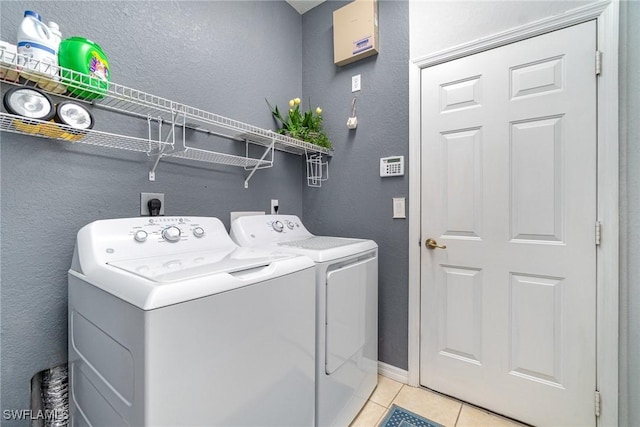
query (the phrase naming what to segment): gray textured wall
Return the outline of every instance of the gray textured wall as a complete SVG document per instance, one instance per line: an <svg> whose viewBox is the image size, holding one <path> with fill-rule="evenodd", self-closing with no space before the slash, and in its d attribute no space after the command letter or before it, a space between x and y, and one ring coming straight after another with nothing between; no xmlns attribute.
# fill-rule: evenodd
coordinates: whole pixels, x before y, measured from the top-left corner
<svg viewBox="0 0 640 427"><path fill-rule="evenodd" d="M383 362L407 370L408 274L408 220L392 218L392 197L408 197L408 117L409 3L405 1L379 1L379 54L342 67L333 64L332 12L349 2L329 1L303 14L303 95L324 108L325 125L335 147L335 155L329 166L329 179L320 190L304 188L303 193L303 210L306 225L317 234L341 235L374 239L379 244L379 359ZM379 158L391 155L405 155L405 177L379 178ZM356 93L358 128L351 131L345 126L351 111L351 75L361 74L362 90Z"/></svg>
<svg viewBox="0 0 640 427"><path fill-rule="evenodd" d="M66 361L67 329L67 270L70 265L76 231L84 225L98 219L139 215L139 195L140 191L165 192L167 215L188 215L219 216L227 225L230 210L268 210L270 198L279 198L283 212L302 215L302 159L298 156L278 152L274 169L257 171L247 190L243 189L244 169L218 165L160 163L155 183L146 179L153 160L143 155L2 133L0 150L2 191L1 208L1 409L28 409L29 380L36 372ZM281 104L301 92L301 16L285 2L4 2L0 3L1 25L0 39L14 42L24 10L30 9L59 24L64 38L74 35L85 36L99 43L109 57L113 81L266 128L274 127L264 97ZM145 137L146 122L94 109L97 129ZM229 143L198 135L200 142L226 151L245 150L242 143Z"/></svg>
<svg viewBox="0 0 640 427"><path fill-rule="evenodd" d="M640 390L640 262L640 198L640 72L640 1L622 1L621 5L620 22L620 182L621 197L620 212L620 331L620 426L640 426L640 408L637 403Z"/></svg>
<svg viewBox="0 0 640 427"><path fill-rule="evenodd" d="M378 178L378 157L408 153L408 92L409 18L414 36L429 43L411 44L411 57L420 56L578 6L586 2L525 2L492 4L488 2L413 2L410 11L406 1L380 1L380 55L340 68L332 64L332 12L346 3L330 1L301 16L283 2L0 2L0 39L13 40L24 9L33 9L60 24L64 37L83 34L99 42L110 57L114 81L265 127L273 127L262 100L265 96L279 105L299 95L324 108L326 126L337 149L329 170L331 178L321 190L302 187L300 158L279 153L275 169L258 172L247 191L241 187L245 171L221 166L195 167L161 163L156 183L145 180L151 161L144 156L0 134L1 212L1 294L0 315L1 409L27 408L29 378L36 372L66 360L66 277L77 229L94 219L137 215L139 191L157 191L166 193L168 214L214 215L227 222L229 210L267 210L270 198L279 198L284 212L301 214L313 232L374 238L380 245L380 360L407 369L407 221L391 219L391 197L408 196L408 178ZM632 399L640 393L640 267L636 261L640 255L640 180L639 77L640 1L623 1L621 5L621 390L621 425L640 425L640 410ZM146 124L94 110L100 130L144 132ZM362 90L358 95L358 131L347 131L345 124L351 105L350 77L362 73ZM236 149L214 140L212 145Z"/></svg>

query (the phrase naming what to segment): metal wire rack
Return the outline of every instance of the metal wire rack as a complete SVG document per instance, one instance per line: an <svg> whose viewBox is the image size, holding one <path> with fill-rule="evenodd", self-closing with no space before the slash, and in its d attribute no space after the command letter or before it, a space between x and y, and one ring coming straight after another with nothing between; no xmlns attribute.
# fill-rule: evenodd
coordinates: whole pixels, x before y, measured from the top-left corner
<svg viewBox="0 0 640 427"><path fill-rule="evenodd" d="M67 141L96 146L146 153L150 155L158 154L163 157L170 158L179 158L209 163L221 164L248 168L255 167L261 168L271 166L272 162L265 160L214 152L193 148L188 148L183 151L164 152L172 147L172 143L153 141L148 139L132 137L92 130L86 130L80 131L71 127L52 122L48 122L0 112L0 131L8 132L31 136Z"/></svg>
<svg viewBox="0 0 640 427"><path fill-rule="evenodd" d="M212 152L195 148L187 148L186 150L162 155L168 157L180 158L211 163L221 164L250 168L257 167L259 168L271 166L272 162L263 160L227 154Z"/></svg>
<svg viewBox="0 0 640 427"><path fill-rule="evenodd" d="M300 154L310 153L331 154L329 149L296 139L200 109L112 82L107 82L95 77L62 67L31 60L29 67L35 71L31 72L22 66L29 58L0 49L0 78L7 83L24 86L37 86L46 91L60 96L77 100L130 115L160 117L167 123L175 119L177 112L193 128L202 127L213 131L225 129L243 139L267 146L275 141L274 149ZM21 73L23 78L18 78Z"/></svg>
<svg viewBox="0 0 640 427"><path fill-rule="evenodd" d="M256 170L273 166L273 149L306 156L313 155L316 160L324 155L332 155L328 149L190 106L65 68L32 60L27 57L0 49L0 80L13 85L35 87L59 96L91 104L98 107L155 121L162 127L163 122L171 126L171 131L166 140L152 138L150 123L148 139L91 130L80 132L66 126L0 113L0 131L64 140L105 147L142 152L157 156L156 162L149 174L149 180L155 180L155 171L161 159L170 157L242 167L251 171L244 183L245 189ZM248 153L245 157L196 148L188 147L184 140L187 129L194 129L218 136L266 147L264 154L259 158L250 157ZM315 186L326 179L326 174L320 177L316 175L317 165L313 164L307 175L309 186ZM182 142L176 145L177 127L182 130ZM270 152L270 160L265 159Z"/></svg>
<svg viewBox="0 0 640 427"><path fill-rule="evenodd" d="M0 131L8 132L31 136L61 140L91 145L145 153L150 154L154 151L153 147L162 146L171 146L167 143L160 143L146 139L126 136L93 130L78 130L71 127L60 124L38 120L0 112Z"/></svg>
<svg viewBox="0 0 640 427"><path fill-rule="evenodd" d="M306 160L307 178L307 185L310 187L321 187L323 182L328 180L328 162L323 162L322 154L307 154L305 160Z"/></svg>

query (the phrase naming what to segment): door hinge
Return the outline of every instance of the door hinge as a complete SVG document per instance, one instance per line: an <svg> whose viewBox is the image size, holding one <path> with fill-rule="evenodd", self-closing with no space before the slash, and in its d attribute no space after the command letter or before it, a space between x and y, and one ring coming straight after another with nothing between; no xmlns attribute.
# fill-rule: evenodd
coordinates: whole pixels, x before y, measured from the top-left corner
<svg viewBox="0 0 640 427"><path fill-rule="evenodd" d="M602 225L600 221L596 221L595 228L595 243L596 245L600 245L601 241L602 227Z"/></svg>
<svg viewBox="0 0 640 427"><path fill-rule="evenodd" d="M602 52L600 51L596 51L595 60L595 70L596 76L600 75L602 71Z"/></svg>
<svg viewBox="0 0 640 427"><path fill-rule="evenodd" d="M595 393L595 413L596 417L599 417L601 414L601 401L600 392L596 390Z"/></svg>

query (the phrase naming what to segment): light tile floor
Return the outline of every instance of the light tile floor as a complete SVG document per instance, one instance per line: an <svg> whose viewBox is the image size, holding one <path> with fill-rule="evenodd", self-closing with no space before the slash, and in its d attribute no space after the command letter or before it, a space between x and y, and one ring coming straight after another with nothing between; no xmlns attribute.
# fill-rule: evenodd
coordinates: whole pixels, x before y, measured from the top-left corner
<svg viewBox="0 0 640 427"><path fill-rule="evenodd" d="M489 412L425 389L412 387L379 375L377 387L366 404L351 425L351 427L376 427L383 420L392 404L394 404L447 427L523 427L523 425Z"/></svg>

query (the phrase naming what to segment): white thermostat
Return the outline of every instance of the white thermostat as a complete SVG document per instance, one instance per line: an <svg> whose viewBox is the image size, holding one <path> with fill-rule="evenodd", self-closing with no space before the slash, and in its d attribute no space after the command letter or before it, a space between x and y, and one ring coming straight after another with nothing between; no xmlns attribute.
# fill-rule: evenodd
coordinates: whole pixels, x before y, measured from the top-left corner
<svg viewBox="0 0 640 427"><path fill-rule="evenodd" d="M380 177L403 176L404 174L404 156L392 156L390 157L380 158Z"/></svg>

